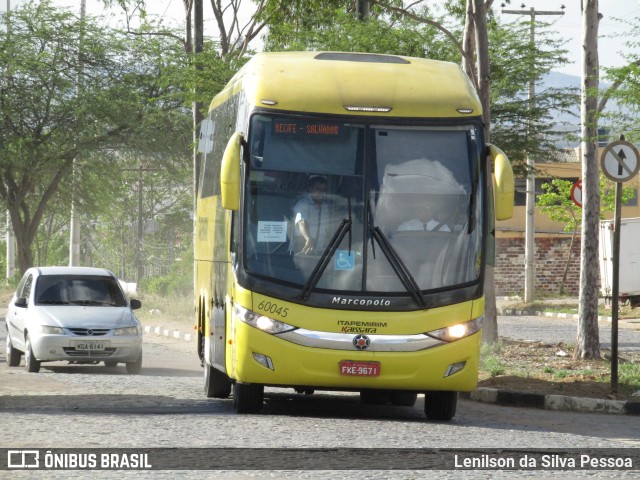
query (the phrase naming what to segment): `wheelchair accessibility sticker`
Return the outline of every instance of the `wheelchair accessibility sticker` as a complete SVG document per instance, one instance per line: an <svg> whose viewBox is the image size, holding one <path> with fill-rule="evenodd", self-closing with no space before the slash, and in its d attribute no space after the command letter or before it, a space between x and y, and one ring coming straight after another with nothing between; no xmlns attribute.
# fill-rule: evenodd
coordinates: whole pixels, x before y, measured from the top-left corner
<svg viewBox="0 0 640 480"><path fill-rule="evenodd" d="M350 271L354 270L355 262L355 252L346 250L336 250L335 255L334 268L335 270Z"/></svg>

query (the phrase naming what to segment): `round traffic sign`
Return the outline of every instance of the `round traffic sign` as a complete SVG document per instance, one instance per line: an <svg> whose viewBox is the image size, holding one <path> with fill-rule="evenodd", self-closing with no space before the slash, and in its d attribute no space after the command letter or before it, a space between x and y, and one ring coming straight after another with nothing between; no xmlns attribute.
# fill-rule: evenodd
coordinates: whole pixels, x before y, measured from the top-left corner
<svg viewBox="0 0 640 480"><path fill-rule="evenodd" d="M640 168L640 154L634 145L629 142L623 140L619 140L611 143L605 148L601 156L601 167L604 173L607 177L615 182L626 182L635 176Z"/></svg>
<svg viewBox="0 0 640 480"><path fill-rule="evenodd" d="M573 185L571 189L571 199L578 207L582 207L582 181L578 179Z"/></svg>

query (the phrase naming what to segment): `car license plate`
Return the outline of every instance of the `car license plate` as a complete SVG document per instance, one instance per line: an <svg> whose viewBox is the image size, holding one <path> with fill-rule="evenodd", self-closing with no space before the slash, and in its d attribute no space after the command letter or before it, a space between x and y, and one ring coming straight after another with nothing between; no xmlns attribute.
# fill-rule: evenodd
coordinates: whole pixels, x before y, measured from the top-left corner
<svg viewBox="0 0 640 480"><path fill-rule="evenodd" d="M378 362L354 361L346 360L339 363L340 371L341 375L358 376L379 376L380 372L380 363Z"/></svg>
<svg viewBox="0 0 640 480"><path fill-rule="evenodd" d="M81 342L75 342L74 346L76 350L83 351L104 351L107 346L104 342L99 342L83 341Z"/></svg>

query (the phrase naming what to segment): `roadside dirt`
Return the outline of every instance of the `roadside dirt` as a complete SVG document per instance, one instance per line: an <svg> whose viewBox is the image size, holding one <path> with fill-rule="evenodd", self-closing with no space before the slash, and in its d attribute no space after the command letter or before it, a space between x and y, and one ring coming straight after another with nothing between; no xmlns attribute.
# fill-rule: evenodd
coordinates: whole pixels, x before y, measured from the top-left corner
<svg viewBox="0 0 640 480"><path fill-rule="evenodd" d="M640 401L640 384L636 383L632 386L624 384L626 372L633 369L635 382L640 382L640 353L620 353L618 371L618 390L616 394L612 393L610 377L611 369L610 354L609 350L602 350L603 360L573 360L573 348L562 343L552 344L501 339L491 351L483 353L479 383L479 387L496 388L516 392L551 394L607 399Z"/></svg>

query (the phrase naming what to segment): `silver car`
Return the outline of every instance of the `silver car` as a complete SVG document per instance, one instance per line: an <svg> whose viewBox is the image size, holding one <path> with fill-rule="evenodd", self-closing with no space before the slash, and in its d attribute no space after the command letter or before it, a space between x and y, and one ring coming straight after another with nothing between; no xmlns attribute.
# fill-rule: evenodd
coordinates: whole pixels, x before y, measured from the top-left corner
<svg viewBox="0 0 640 480"><path fill-rule="evenodd" d="M109 270L83 267L33 267L24 274L8 307L6 319L7 332L6 343L6 356L8 365L12 367L18 366L24 353L27 372L38 372L42 361L66 361L77 364L96 364L102 361L108 367L114 367L119 363L125 363L128 374L139 374L142 363L142 331L141 324L132 311L141 307L141 301L134 299L128 301L116 277Z"/></svg>

